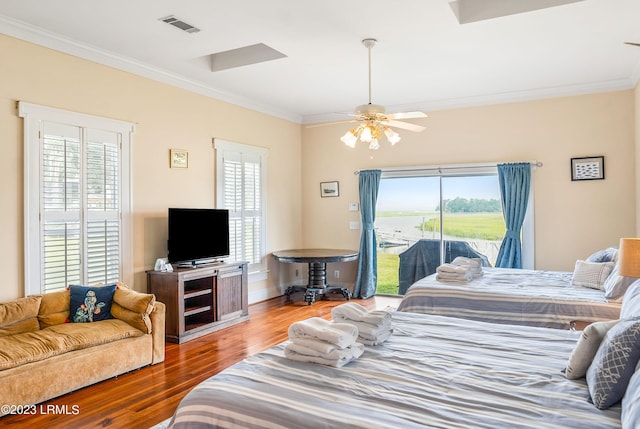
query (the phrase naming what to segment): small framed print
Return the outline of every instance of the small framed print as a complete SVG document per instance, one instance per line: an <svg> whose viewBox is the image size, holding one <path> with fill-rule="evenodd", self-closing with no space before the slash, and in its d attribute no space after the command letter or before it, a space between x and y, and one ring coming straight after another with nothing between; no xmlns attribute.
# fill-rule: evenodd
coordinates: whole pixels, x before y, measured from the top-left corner
<svg viewBox="0 0 640 429"><path fill-rule="evenodd" d="M571 181L592 180L602 180L605 178L604 165L604 156L597 156L593 157L589 157L571 158Z"/></svg>
<svg viewBox="0 0 640 429"><path fill-rule="evenodd" d="M185 150L174 149L170 149L170 168L188 168L188 152Z"/></svg>
<svg viewBox="0 0 640 429"><path fill-rule="evenodd" d="M331 182L322 182L320 183L321 191L321 197L338 197L339 195L339 185L338 181L333 181Z"/></svg>

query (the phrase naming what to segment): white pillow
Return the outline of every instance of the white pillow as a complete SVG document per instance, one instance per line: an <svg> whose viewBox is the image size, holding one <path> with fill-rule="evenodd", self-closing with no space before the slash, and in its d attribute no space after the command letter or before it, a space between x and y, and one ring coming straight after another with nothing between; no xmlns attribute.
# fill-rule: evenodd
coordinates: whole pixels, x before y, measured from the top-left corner
<svg viewBox="0 0 640 429"><path fill-rule="evenodd" d="M603 290L603 285L613 269L614 265L614 262L595 263L578 260L576 263L572 278L571 284L596 289Z"/></svg>
<svg viewBox="0 0 640 429"><path fill-rule="evenodd" d="M604 338L609 330L619 322L619 320L605 321L591 323L584 329L569 359L565 372L566 379L577 379L585 377L587 370L591 364Z"/></svg>

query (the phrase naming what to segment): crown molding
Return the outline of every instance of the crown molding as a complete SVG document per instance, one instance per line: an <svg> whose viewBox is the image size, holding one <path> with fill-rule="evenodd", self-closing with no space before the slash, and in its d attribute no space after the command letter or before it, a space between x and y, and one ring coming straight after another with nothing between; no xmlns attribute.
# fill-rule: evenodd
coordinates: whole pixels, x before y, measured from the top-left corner
<svg viewBox="0 0 640 429"><path fill-rule="evenodd" d="M388 113L419 110L425 112L492 105L521 102L568 96L575 96L596 93L632 89L636 86L640 77L640 62L633 76L629 78L582 84L564 86L541 88L523 91L518 91L467 97L418 102L409 104L385 106ZM328 113L303 116L302 124L310 124L339 121L349 119L346 115L337 113Z"/></svg>
<svg viewBox="0 0 640 429"><path fill-rule="evenodd" d="M201 82L189 79L124 56L76 41L29 24L0 15L0 33L41 46L123 71L164 83L202 95L262 113L300 124L303 118L299 115L257 102L253 100L213 88Z"/></svg>

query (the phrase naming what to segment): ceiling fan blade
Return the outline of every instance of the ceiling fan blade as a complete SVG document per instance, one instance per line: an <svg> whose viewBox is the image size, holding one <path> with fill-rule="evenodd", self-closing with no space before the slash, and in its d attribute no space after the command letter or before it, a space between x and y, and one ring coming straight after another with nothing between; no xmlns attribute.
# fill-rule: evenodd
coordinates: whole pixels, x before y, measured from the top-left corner
<svg viewBox="0 0 640 429"><path fill-rule="evenodd" d="M624 43L632 46L636 46L640 47L640 43L630 42L624 42Z"/></svg>
<svg viewBox="0 0 640 429"><path fill-rule="evenodd" d="M383 125L391 127L399 128L415 132L420 132L426 129L426 127L414 124L399 121L393 120L386 120L379 122Z"/></svg>
<svg viewBox="0 0 640 429"><path fill-rule="evenodd" d="M409 112L400 112L391 114L387 114L386 117L390 119L405 119L424 118L428 116L423 112L419 111L411 111Z"/></svg>

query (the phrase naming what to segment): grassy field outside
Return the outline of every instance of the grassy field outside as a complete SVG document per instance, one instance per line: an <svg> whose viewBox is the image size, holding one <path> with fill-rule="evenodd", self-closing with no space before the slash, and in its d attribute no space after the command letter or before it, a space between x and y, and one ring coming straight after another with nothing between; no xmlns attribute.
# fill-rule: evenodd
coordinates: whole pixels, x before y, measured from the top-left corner
<svg viewBox="0 0 640 429"><path fill-rule="evenodd" d="M504 236L506 229L502 213L474 213L472 214L445 214L443 217L444 235L462 238L488 240L492 241L501 240ZM425 220L425 222L417 228L422 231L431 231L440 232L440 227L439 218L436 217Z"/></svg>
<svg viewBox="0 0 640 429"><path fill-rule="evenodd" d="M504 237L506 229L502 213L464 213L452 214L446 213L443 218L444 235L448 237L456 237L461 239L476 240L499 241ZM399 258L397 254L377 252L378 270L377 293L397 295L399 283L398 275L399 263ZM386 217L424 216L424 220L421 224L416 225L416 229L425 232L440 232L439 214L432 212L419 213L415 212L380 212L375 216Z"/></svg>
<svg viewBox="0 0 640 429"><path fill-rule="evenodd" d="M381 294L397 295L398 293L399 282L398 278L399 260L398 254L377 253L378 263L378 273L376 293Z"/></svg>

